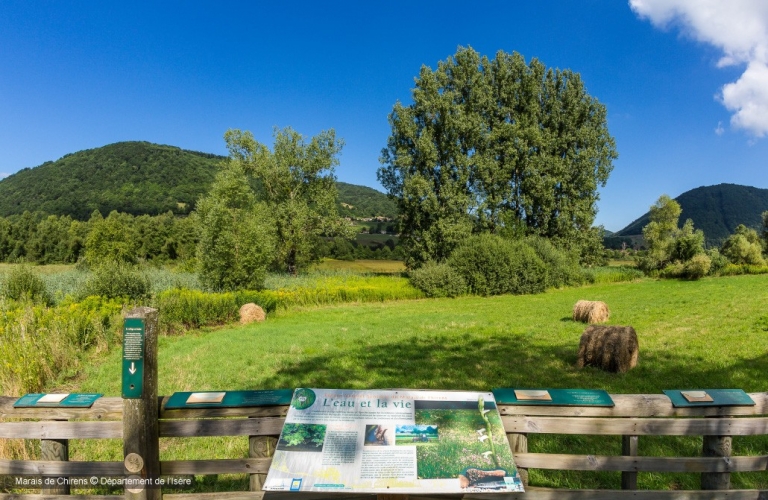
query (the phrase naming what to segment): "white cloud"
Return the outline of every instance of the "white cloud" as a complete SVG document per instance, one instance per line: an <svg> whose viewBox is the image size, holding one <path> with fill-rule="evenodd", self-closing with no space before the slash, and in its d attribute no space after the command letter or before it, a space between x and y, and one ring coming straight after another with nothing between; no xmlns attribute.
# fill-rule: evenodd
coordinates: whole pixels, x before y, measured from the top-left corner
<svg viewBox="0 0 768 500"><path fill-rule="evenodd" d="M732 112L731 125L743 129L757 137L768 135L768 1L764 0L628 0L634 12L642 18L647 18L656 26L663 29L678 27L684 35L714 46L723 52L717 66L745 65L746 69L738 80L723 86L717 98Z"/></svg>
<svg viewBox="0 0 768 500"><path fill-rule="evenodd" d="M720 136L724 133L724 129L722 125L722 121L719 121L717 126L715 130L716 135Z"/></svg>

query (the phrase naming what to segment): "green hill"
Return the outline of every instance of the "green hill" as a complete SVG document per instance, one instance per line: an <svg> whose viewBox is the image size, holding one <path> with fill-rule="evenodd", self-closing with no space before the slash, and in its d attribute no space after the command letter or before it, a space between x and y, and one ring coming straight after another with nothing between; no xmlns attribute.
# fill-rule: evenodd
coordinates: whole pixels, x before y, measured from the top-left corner
<svg viewBox="0 0 768 500"><path fill-rule="evenodd" d="M212 154L184 150L177 147L143 142L120 142L102 147L69 154L55 161L49 161L37 167L24 169L0 181L0 216L5 217L27 211L58 215L66 215L85 221L95 209L105 215L114 210L135 215L155 215L171 211L182 216L193 210L197 199L207 191L215 176L219 163L226 158ZM356 218L379 216L395 217L394 204L382 193L371 188L339 182L338 208L341 215Z"/></svg>
<svg viewBox="0 0 768 500"><path fill-rule="evenodd" d="M337 182L339 206L339 215L356 218L379 217L395 218L397 211L395 203L384 194L370 187L355 185L342 182Z"/></svg>
<svg viewBox="0 0 768 500"><path fill-rule="evenodd" d="M66 155L57 161L47 162L37 167L24 169L0 181L0 216L7 216L33 210L56 215L68 215L81 220L87 219L95 209L105 215L113 210L137 215L146 214L155 215L169 210L182 215L192 210L197 199L207 190L215 175L218 163L224 158L215 155L183 150L176 147L140 142L122 142Z"/></svg>
<svg viewBox="0 0 768 500"><path fill-rule="evenodd" d="M679 221L680 227L689 218L693 220L695 228L703 230L708 245L718 245L731 234L738 225L742 224L757 229L761 227L761 212L768 210L768 189L761 189L753 187L731 184L721 184L713 186L705 186L693 189L678 196L675 200L681 205L682 211ZM634 236L642 234L642 229L649 221L648 212L612 236Z"/></svg>

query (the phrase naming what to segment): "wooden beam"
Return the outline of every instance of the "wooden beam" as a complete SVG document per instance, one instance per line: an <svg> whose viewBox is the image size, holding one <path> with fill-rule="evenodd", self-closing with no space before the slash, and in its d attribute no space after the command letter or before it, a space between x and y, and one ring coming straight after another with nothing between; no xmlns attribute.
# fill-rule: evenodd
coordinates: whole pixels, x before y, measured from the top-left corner
<svg viewBox="0 0 768 500"><path fill-rule="evenodd" d="M756 456L743 456L726 458L710 457L654 457L632 456L608 456L535 453L515 454L516 466L549 470L650 472L671 472L680 473L689 472L693 473L704 472L720 473L725 472L754 472L765 471L768 466L768 455Z"/></svg>
<svg viewBox="0 0 768 500"><path fill-rule="evenodd" d="M266 474L272 461L271 458L246 458L248 459L208 460L174 461L162 461L160 465L161 474L166 475L184 475L193 474L197 475L216 474L227 474L244 473L253 474L257 473Z"/></svg>
<svg viewBox="0 0 768 500"><path fill-rule="evenodd" d="M123 437L122 422L58 422L52 421L42 422L6 422L0 423L0 438L37 439L118 439Z"/></svg>
<svg viewBox="0 0 768 500"><path fill-rule="evenodd" d="M216 420L161 421L159 428L161 437L192 437L225 436L254 436L259 435L276 436L280 434L285 418L268 417L266 418L238 419Z"/></svg>
<svg viewBox="0 0 768 500"><path fill-rule="evenodd" d="M508 433L541 433L593 435L673 435L677 436L692 435L712 435L743 436L768 434L768 418L763 417L753 418L716 418L697 419L679 418L675 419L663 418L593 418L506 416L501 418Z"/></svg>
<svg viewBox="0 0 768 500"><path fill-rule="evenodd" d="M123 462L75 462L41 461L0 460L0 475L26 475L56 477L58 476L77 477L104 476L123 476Z"/></svg>

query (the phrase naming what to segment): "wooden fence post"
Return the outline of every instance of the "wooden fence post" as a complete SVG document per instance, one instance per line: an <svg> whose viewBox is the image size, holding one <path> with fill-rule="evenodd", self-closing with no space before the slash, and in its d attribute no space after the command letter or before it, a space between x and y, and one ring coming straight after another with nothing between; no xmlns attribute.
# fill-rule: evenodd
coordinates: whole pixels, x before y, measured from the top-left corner
<svg viewBox="0 0 768 500"><path fill-rule="evenodd" d="M274 454L277 443L277 438L270 436L249 436L249 454L250 458L268 458L273 456ZM266 474L250 474L250 491L256 492L262 490L266 478Z"/></svg>
<svg viewBox="0 0 768 500"><path fill-rule="evenodd" d="M41 460L46 461L69 461L68 446L68 439L59 440L43 439L41 442ZM44 484L41 493L51 495L70 495L70 487L67 483L62 485L56 484L48 485ZM59 478L46 477L45 480L53 480L55 484Z"/></svg>
<svg viewBox="0 0 768 500"><path fill-rule="evenodd" d="M703 457L730 457L732 453L732 436L703 436ZM730 472L722 473L701 473L701 488L704 490L726 490L730 489Z"/></svg>
<svg viewBox="0 0 768 500"><path fill-rule="evenodd" d="M133 476L154 480L160 477L158 420L159 416L157 386L158 379L157 358L158 310L147 307L138 307L125 314L124 319L138 319L143 321L144 332L143 373L143 390L139 398L123 399L123 443L126 477ZM161 500L161 491L158 485L143 488L125 487L125 500Z"/></svg>
<svg viewBox="0 0 768 500"><path fill-rule="evenodd" d="M622 456L637 456L638 452L638 436L622 435ZM623 490L637 490L637 472L622 471L621 486Z"/></svg>
<svg viewBox="0 0 768 500"><path fill-rule="evenodd" d="M507 436L513 455L519 453L528 453L528 447L527 434L508 434ZM518 471L522 482L526 487L528 484L528 469L518 467Z"/></svg>

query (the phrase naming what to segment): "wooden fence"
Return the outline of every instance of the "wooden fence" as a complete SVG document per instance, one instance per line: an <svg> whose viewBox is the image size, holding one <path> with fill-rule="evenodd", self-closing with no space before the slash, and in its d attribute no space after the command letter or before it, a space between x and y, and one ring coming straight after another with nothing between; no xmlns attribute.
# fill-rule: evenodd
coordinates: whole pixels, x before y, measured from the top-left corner
<svg viewBox="0 0 768 500"><path fill-rule="evenodd" d="M466 495L462 498L490 498L546 500L609 500L627 498L638 500L674 499L699 500L730 499L768 500L768 490L734 490L730 488L730 474L736 472L760 474L759 484L768 484L768 449L751 456L734 455L732 436L768 435L768 392L750 394L756 406L674 408L666 395L610 395L615 403L613 408L504 405L498 406L506 432L523 479L527 481L528 469L584 471L612 471L621 474L621 490L550 489L527 486L525 493ZM189 409L165 409L168 397L158 397L155 392L138 401L112 397L99 398L91 408L12 408L17 397L0 397L0 438L40 439L42 460L24 461L0 459L0 475L54 478L70 478L121 477L133 474L173 476L231 474L250 474L249 492L187 493L164 494L158 489L147 489L137 492L126 490L122 495L69 495L69 486L56 484L43 487L41 494L0 494L0 500L112 500L117 499L214 500L252 500L264 498L377 498L373 495L293 493L264 493L261 488L289 406ZM159 438L192 438L210 436L238 436L249 441L249 456L229 459L170 461L159 460ZM550 453L538 453L528 448L528 437L537 434L622 436L622 455ZM703 436L701 457L658 457L638 455L638 443L647 436ZM125 460L121 462L76 462L68 460L69 439L122 439ZM638 472L684 472L701 474L701 490L636 490ZM432 496L410 495L416 498L461 498L455 495ZM144 309L141 313L152 319L152 311ZM379 499L408 497L379 495ZM150 331L148 326L148 348L152 348Z"/></svg>

